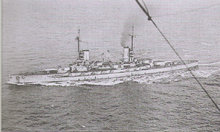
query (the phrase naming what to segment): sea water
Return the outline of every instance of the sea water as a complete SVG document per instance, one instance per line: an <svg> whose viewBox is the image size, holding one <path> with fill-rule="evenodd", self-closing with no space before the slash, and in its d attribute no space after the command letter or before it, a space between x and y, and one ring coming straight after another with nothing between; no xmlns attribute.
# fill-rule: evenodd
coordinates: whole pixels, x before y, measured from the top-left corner
<svg viewBox="0 0 220 132"><path fill-rule="evenodd" d="M110 58L114 61L118 61L123 51L121 41L123 33L130 34L133 23L136 36L134 48L135 56L142 58L148 58L166 60L176 60L178 59L173 52L150 22L147 19L134 1L126 1L114 2L97 0L92 2L86 1L70 1L66 0L62 1L57 0L53 1L49 0L45 1L34 1L20 0L18 4L17 1L8 0L3 2L3 15L2 76L2 131L108 131L182 131L220 131L220 116L219 112L201 88L188 72L180 72L171 76L165 74L150 77L144 76L133 78L124 78L125 81L119 84L108 86L79 85L67 86L63 85L59 86L52 85L22 86L10 85L6 83L9 75L35 71L47 68L55 68L60 65L64 67L67 66L77 58L77 43L74 38L78 35L77 29L81 28L81 49L89 49L91 60L101 59L100 54L104 53L108 56L104 59ZM183 59L199 60L199 69L193 72L198 79L219 107L220 105L220 66L219 51L220 47L219 30L219 5L214 7L189 13L163 17L153 17L155 21L171 42ZM149 10L156 16L164 12L150 4ZM126 41L125 45L129 46L129 35ZM109 49L112 54L107 54Z"/></svg>

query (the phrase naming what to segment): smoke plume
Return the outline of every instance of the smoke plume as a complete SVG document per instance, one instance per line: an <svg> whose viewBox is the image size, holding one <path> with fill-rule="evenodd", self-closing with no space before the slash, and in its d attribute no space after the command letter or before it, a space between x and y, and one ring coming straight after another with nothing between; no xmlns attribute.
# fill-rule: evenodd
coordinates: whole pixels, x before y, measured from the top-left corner
<svg viewBox="0 0 220 132"><path fill-rule="evenodd" d="M129 34L132 34L132 26L134 26L134 33L136 28L137 29L138 26L140 26L138 23L139 18L136 16L131 16L125 21L124 25L123 30L121 34L121 46L124 47L128 47L126 46L130 47L130 43L129 42L130 38Z"/></svg>
<svg viewBox="0 0 220 132"><path fill-rule="evenodd" d="M128 46L127 42L128 44L129 41L130 36L128 35L132 33L131 32L132 22L126 21L124 25L123 30L121 34L121 46L124 47Z"/></svg>

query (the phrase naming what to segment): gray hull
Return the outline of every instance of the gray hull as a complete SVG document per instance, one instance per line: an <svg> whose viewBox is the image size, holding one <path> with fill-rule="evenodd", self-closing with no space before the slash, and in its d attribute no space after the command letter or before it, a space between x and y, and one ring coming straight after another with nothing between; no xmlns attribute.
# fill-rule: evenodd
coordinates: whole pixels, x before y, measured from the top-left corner
<svg viewBox="0 0 220 132"><path fill-rule="evenodd" d="M19 85L32 84L38 84L50 82L54 82L71 81L81 81L99 79L105 79L116 78L125 77L142 75L146 74L147 75L159 73L164 72L170 72L178 70L182 70L187 69L185 65L178 65L174 66L158 68L145 69L141 67L135 68L126 69L122 70L116 70L101 72L102 71L96 72L76 73L57 74L39 75L13 75L9 77L9 81L6 83ZM198 67L198 62L193 62L186 65L189 68L194 68Z"/></svg>

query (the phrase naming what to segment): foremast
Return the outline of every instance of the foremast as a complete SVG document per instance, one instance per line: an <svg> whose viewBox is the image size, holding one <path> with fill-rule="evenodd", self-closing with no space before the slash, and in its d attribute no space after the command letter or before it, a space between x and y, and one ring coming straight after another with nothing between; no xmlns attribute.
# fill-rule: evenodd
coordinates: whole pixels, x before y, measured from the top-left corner
<svg viewBox="0 0 220 132"><path fill-rule="evenodd" d="M89 50L80 50L80 42L82 42L80 36L80 29L78 29L78 36L76 38L78 46L78 56L77 61L81 61L79 62L84 61L89 61Z"/></svg>

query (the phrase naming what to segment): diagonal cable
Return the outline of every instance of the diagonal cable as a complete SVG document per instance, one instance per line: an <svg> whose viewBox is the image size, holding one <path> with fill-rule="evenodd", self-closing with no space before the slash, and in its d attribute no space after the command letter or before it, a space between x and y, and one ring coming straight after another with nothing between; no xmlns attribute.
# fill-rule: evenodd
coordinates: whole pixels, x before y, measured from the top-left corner
<svg viewBox="0 0 220 132"><path fill-rule="evenodd" d="M220 109L213 99L212 98L207 91L196 77L190 69L186 64L178 53L175 49L170 43L163 33L162 32L158 27L149 14L148 10L144 2L145 1L143 1L145 8L140 4L138 0L136 0L137 3L143 11L147 16L149 21L151 21L163 37L175 53L181 61L186 67L187 69L191 74L196 81L207 95L218 110L220 111Z"/></svg>

